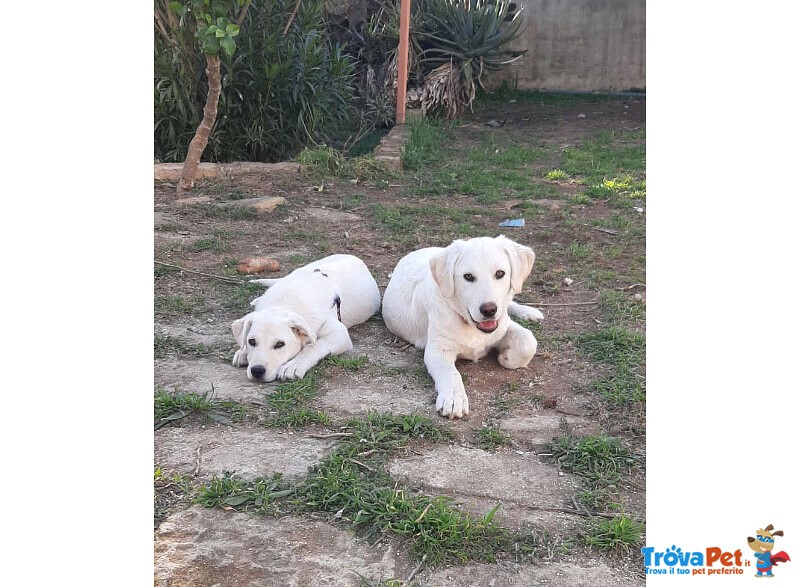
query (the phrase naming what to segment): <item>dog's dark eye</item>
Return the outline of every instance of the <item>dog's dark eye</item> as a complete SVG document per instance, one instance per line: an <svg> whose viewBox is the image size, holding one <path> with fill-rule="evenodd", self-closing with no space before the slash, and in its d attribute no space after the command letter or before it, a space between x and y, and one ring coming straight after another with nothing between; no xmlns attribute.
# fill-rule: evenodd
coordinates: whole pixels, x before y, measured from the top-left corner
<svg viewBox="0 0 800 587"><path fill-rule="evenodd" d="M249 338L248 340L248 344L253 347L257 346L256 339L254 338Z"/></svg>
<svg viewBox="0 0 800 587"><path fill-rule="evenodd" d="M466 281L470 282L474 282L476 280L475 279L474 275L470 273L467 273L463 276Z"/></svg>
<svg viewBox="0 0 800 587"><path fill-rule="evenodd" d="M285 343L282 341L277 341L274 346L273 348L275 349L279 349L285 346Z"/></svg>
<svg viewBox="0 0 800 587"><path fill-rule="evenodd" d="M499 270L495 273L495 278L498 279L502 279L505 275L505 271Z"/></svg>

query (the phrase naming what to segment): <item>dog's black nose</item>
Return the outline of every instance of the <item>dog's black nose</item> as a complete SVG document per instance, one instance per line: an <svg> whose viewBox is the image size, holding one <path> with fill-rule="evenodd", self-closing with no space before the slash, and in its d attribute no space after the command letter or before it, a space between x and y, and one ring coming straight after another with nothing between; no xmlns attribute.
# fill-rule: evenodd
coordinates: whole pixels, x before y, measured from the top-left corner
<svg viewBox="0 0 800 587"><path fill-rule="evenodd" d="M252 376L258 379L262 378L266 372L266 368L261 365L255 365L250 368L250 372Z"/></svg>
<svg viewBox="0 0 800 587"><path fill-rule="evenodd" d="M494 303L483 303L479 308L480 311L485 317L490 318L494 317L497 311L497 305Z"/></svg>

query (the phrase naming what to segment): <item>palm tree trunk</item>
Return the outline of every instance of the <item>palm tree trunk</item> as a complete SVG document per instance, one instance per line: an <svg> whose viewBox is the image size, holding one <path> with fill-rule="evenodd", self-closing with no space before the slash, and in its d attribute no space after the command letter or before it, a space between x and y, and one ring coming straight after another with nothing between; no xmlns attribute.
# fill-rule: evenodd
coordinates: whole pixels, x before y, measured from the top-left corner
<svg viewBox="0 0 800 587"><path fill-rule="evenodd" d="M221 89L220 58L216 56L206 54L207 62L206 74L208 81L208 91L207 98L203 113L203 118L189 146L182 171L182 175L177 187L177 192L179 196L192 189L197 172L201 157L206 147L216 120Z"/></svg>

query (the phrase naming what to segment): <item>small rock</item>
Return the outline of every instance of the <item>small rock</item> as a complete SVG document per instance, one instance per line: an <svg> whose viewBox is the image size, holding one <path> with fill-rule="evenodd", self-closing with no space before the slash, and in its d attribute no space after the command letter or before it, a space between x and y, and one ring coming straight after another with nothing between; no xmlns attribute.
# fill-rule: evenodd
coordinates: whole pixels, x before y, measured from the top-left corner
<svg viewBox="0 0 800 587"><path fill-rule="evenodd" d="M285 198L279 196L277 197L270 197L255 203L251 206L258 212L261 213L265 213L270 212L279 206L285 204L286 202Z"/></svg>
<svg viewBox="0 0 800 587"><path fill-rule="evenodd" d="M567 277L565 277L563 281L564 285L568 286L572 285L573 281L571 278Z"/></svg>

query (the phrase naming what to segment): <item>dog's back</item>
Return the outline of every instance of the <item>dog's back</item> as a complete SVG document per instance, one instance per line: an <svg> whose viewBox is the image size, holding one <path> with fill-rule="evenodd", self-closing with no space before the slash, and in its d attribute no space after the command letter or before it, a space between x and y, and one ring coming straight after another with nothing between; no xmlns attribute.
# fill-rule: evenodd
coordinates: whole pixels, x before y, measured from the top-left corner
<svg viewBox="0 0 800 587"><path fill-rule="evenodd" d="M343 254L334 254L299 268L283 278L253 281L269 287L268 291L252 302L256 310L272 306L288 306L299 308L301 315L317 312L317 308L330 307L337 297L342 322L347 328L366 321L380 309L381 298L377 283L362 260L355 256Z"/></svg>

